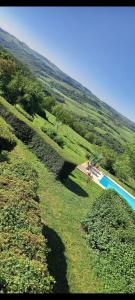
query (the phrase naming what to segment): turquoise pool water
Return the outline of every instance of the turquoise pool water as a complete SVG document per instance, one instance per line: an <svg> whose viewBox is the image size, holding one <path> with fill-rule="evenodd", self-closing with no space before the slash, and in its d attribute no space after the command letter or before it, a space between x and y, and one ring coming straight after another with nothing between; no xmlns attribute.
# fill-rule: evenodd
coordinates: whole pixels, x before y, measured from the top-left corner
<svg viewBox="0 0 135 300"><path fill-rule="evenodd" d="M121 195L129 204L132 208L134 211L135 209L135 197L129 194L125 191L118 185L112 181L109 177L105 176L104 175L100 181L99 180L100 184L102 184L105 188L109 189L109 188L113 189L119 193L119 195Z"/></svg>

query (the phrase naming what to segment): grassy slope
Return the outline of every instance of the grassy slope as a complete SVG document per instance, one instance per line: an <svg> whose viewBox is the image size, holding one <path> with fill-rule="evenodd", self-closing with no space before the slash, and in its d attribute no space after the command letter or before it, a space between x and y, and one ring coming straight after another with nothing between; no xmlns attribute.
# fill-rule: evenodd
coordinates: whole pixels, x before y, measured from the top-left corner
<svg viewBox="0 0 135 300"><path fill-rule="evenodd" d="M43 221L48 227L46 234L49 241L49 245L52 249L49 260L50 273L53 274L57 281L56 292L66 292L70 291L72 293L78 292L82 293L93 292L98 292L102 291L101 286L101 282L98 281L94 272L91 267L92 253L86 245L86 242L81 228L80 221L88 211L90 206L96 195L102 192L101 188L91 182L91 186L87 184L86 179L78 170L75 170L71 177L66 181L65 185L55 180L54 176L48 170L27 147L20 141L18 141L17 146L9 154L11 161L16 157L22 162L26 160L36 169L39 175L39 188L38 193L40 200L41 213ZM34 124L33 125L38 131L38 127ZM14 107L12 111L16 111ZM26 117L22 117L24 121Z"/></svg>
<svg viewBox="0 0 135 300"><path fill-rule="evenodd" d="M29 151L26 146L19 142L17 147L10 154L10 156L15 156L20 157L20 160L27 159L37 171L39 175L39 187L38 194L40 198L40 203L41 213L43 221L48 227L46 234L49 240L49 244L52 248L52 252L49 259L50 272L54 275L57 281L56 292L66 292L70 291L72 293L78 292L79 293L86 293L90 292L95 293L102 291L101 282L97 279L93 269L91 267L91 263L93 255L87 246L84 238L84 234L81 228L80 221L86 214L89 210L92 203L96 195L99 195L103 190L94 183L88 184L87 185L86 178L76 169L66 182L67 187L55 180L53 175L47 170L34 154Z"/></svg>
<svg viewBox="0 0 135 300"><path fill-rule="evenodd" d="M58 94L67 99L66 101L69 105L69 110L81 115L88 115L90 121L92 119L98 121L98 127L101 128L103 123L106 122L105 129L107 134L110 129L113 136L118 140L122 140L124 142L125 137L128 142L131 141L135 133L135 124L126 118L121 115L116 113L117 112L104 103L79 83L64 73L58 68L44 57L40 55L36 52L31 49L25 44L21 42L17 39L5 31L0 28L0 44L7 49L19 59L24 63L26 63L38 78L41 79L45 86L47 85L49 88ZM116 134L115 130L119 129L120 134ZM127 128L133 128L134 130L127 130ZM86 99L89 103L84 102ZM81 101L81 104L77 103ZM98 128L96 132L99 132ZM114 127L114 130L111 128Z"/></svg>
<svg viewBox="0 0 135 300"><path fill-rule="evenodd" d="M66 109L75 113L79 116L81 117L82 116L86 117L90 120L96 121L98 125L93 128L98 132L101 132L103 135L109 132L111 133L112 137L116 138L117 140L123 142L121 143L129 142L131 143L135 137L135 132L134 132L121 124L119 121L119 124L117 120L115 123L115 118L113 119L111 119L107 111L103 110L102 113L104 114L100 115L100 114L96 109L89 104L85 104L85 102L83 105L75 102L72 100L68 98L68 100L66 100ZM102 133L101 131L102 129Z"/></svg>
<svg viewBox="0 0 135 300"><path fill-rule="evenodd" d="M14 107L10 104L2 97L0 97L0 104L1 104L6 107L6 109L10 111L12 113L16 115L19 119L23 121L29 126L35 130L36 130L36 131L45 141L46 142L51 146L59 153L61 157L65 158L63 151L52 139L49 139L51 138L40 130L39 126L34 125L32 124L34 123L29 120L20 112ZM66 158L68 159L67 155ZM23 108L22 111L23 113ZM72 162L72 157L71 160Z"/></svg>
<svg viewBox="0 0 135 300"><path fill-rule="evenodd" d="M66 157L67 154L70 159L74 160L75 163L80 164L86 161L85 154L89 151L85 149L89 149L92 152L97 151L98 147L92 144L91 144L73 130L68 126L66 125L60 125L58 129L58 133L63 139L65 143L64 149L63 151ZM37 115L34 119L33 124L40 128L43 126L47 128L51 128L55 130L56 130L56 120L55 116L54 116L48 112L47 111L47 115L49 122L38 116ZM101 167L102 172L109 176L117 182L133 195L135 193L132 188L128 187L127 185L123 183L117 178L104 169L102 168Z"/></svg>
<svg viewBox="0 0 135 300"><path fill-rule="evenodd" d="M91 151L94 151L95 147L78 134L72 129L68 126L63 124L59 126L58 129L57 133L62 137L65 143L65 146L63 150L64 155L69 159L73 161L78 164L79 164L85 161L86 160L85 155L87 151L84 147L88 148L90 152ZM51 128L55 130L56 130L56 120L55 116L54 116L48 112L47 113L47 117L49 121L49 122L38 116L35 117L33 123L35 125L40 128L43 126L47 128Z"/></svg>
<svg viewBox="0 0 135 300"><path fill-rule="evenodd" d="M50 273L56 278L57 282L55 289L55 292L86 293L98 293L103 292L102 283L96 276L95 272L91 266L94 254L88 247L84 238L84 233L81 227L80 222L90 209L95 197L101 194L103 190L93 182L87 184L86 177L76 169L65 182L65 185L55 180L53 174L49 172L47 168L38 160L34 154L30 152L26 146L20 140L18 144L10 154L10 156L17 156L20 160L27 159L37 171L39 175L39 185L38 194L40 198L40 204L42 220L47 225L46 236L48 239L48 244L52 251L49 255L48 261ZM63 151L64 156L67 155L75 161L79 163L85 161L85 155L86 151L83 147L88 147L90 150L94 150L94 146L86 141L66 125L59 126L58 132L62 136L66 135L65 140L66 145ZM40 131L39 127L45 123L47 127L54 127L53 122L55 125L55 117L48 113L50 123L39 117L35 118L32 126ZM73 141L73 149L71 150L71 145ZM15 111L15 107L11 109ZM78 144L82 144L83 146L79 146ZM25 117L22 119L26 121Z"/></svg>

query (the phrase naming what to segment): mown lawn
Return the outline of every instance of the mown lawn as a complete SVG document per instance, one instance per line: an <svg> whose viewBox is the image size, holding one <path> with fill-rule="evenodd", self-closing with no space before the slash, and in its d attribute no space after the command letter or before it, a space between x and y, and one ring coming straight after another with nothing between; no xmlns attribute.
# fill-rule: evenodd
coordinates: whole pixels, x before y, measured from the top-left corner
<svg viewBox="0 0 135 300"><path fill-rule="evenodd" d="M26 160L32 164L39 174L39 183L38 194L40 201L40 205L42 220L45 225L43 230L48 240L48 246L50 247L51 251L48 256L48 261L50 273L55 277L56 281L54 292L61 293L99 293L104 292L101 279L99 280L96 275L95 271L92 266L94 255L93 251L88 246L80 222L90 210L92 204L96 197L100 195L103 191L102 188L93 182L87 183L87 179L77 168L63 184L55 180L54 176L37 158L20 140L17 145L9 155L10 157L17 156L21 161ZM63 153L72 158L77 164L84 162L87 148L91 151L94 151L94 146L89 143L67 126L65 125L61 125L58 130L59 135L63 137L65 142ZM35 118L33 124L35 128L43 126L55 128L55 117L48 113L49 122L39 117Z"/></svg>
<svg viewBox="0 0 135 300"><path fill-rule="evenodd" d="M89 152L94 152L96 147L90 143L68 126L64 124L62 124L59 126L58 127L58 131L56 125L57 124L55 116L47 112L47 115L48 121L38 116L35 117L33 122L34 126L41 128L43 127L48 128L50 128L56 131L59 136L63 139L65 144L64 149L62 149L63 154L69 159L73 159L71 160L78 164L85 162L86 158L86 153Z"/></svg>
<svg viewBox="0 0 135 300"><path fill-rule="evenodd" d="M51 251L48 257L49 268L51 273L55 276L57 283L55 287L55 292L63 293L67 292L74 293L99 293L103 291L102 287L102 283L96 276L94 271L91 266L93 255L92 251L88 247L81 227L80 222L89 210L95 197L101 193L102 189L93 182L87 183L85 176L81 174L79 170L75 170L67 181L63 184L55 180L53 176L36 157L33 153L32 153L19 141L17 147L12 151L10 155L20 157L21 162L25 158L35 167L39 175L39 185L38 194L40 198L40 204L42 219L45 226L44 228L45 234L48 239L48 244L51 249Z"/></svg>

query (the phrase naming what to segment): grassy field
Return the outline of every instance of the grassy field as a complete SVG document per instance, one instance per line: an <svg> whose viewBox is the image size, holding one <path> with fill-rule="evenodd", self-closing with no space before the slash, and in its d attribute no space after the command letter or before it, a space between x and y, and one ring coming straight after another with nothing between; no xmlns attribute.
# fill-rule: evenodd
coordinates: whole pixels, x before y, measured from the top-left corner
<svg viewBox="0 0 135 300"><path fill-rule="evenodd" d="M51 249L48 259L50 273L56 278L57 283L55 287L55 292L65 293L63 292L78 293L99 293L103 291L102 282L97 278L95 273L91 266L93 254L89 249L84 238L84 233L81 227L80 222L89 210L95 197L101 193L102 189L93 182L87 183L86 178L77 170L74 171L64 184L61 183L55 180L54 177L43 165L27 148L27 147L20 142L10 154L10 158L17 156L22 161L26 159L30 162L37 171L39 175L39 186L38 193L40 200L40 206L42 219L45 226L45 235L48 239L48 244Z"/></svg>
<svg viewBox="0 0 135 300"><path fill-rule="evenodd" d="M54 292L59 293L100 293L108 291L103 283L104 277L98 278L94 265L95 253L89 246L84 232L81 225L81 222L90 210L96 198L103 193L103 189L98 185L92 181L88 183L85 175L80 172L77 168L71 173L76 164L80 164L86 161L86 154L94 153L102 150L100 146L92 144L87 141L68 126L63 124L58 124L55 117L48 112L46 113L48 121L34 114L39 110L33 110L33 117L24 111L19 105L13 106L0 96L1 114L13 127L13 132L16 136L14 141L13 137L9 135L9 149L3 147L3 140L7 148L7 142L5 138L5 131L3 130L1 137L1 151L6 149L10 153L1 153L1 162L5 161L10 164L11 170L11 183L7 179L8 184L1 178L3 192L6 196L4 199L15 202L20 190L21 196L19 202L18 208L23 197L29 207L31 193L27 184L22 192L23 185L19 178L16 184L13 178L14 161L21 162L20 172L22 172L26 162L37 171L38 175L35 173L36 180L33 185L37 187L35 199L39 202L40 212L43 225L43 234L47 238L50 251L47 258L48 262L49 273L55 278L56 282L54 288ZM97 101L95 96L89 93L82 86L81 90L72 79L70 86L70 80L66 77L67 83L60 79L62 75L60 71L57 79L51 78L49 69L47 74L48 80L42 75L46 74L47 68L41 70L44 65L40 55L39 60L40 64L37 71L37 55L32 57L32 51L26 47L28 54L28 61L33 62L33 69L37 77L42 76L40 79L45 82L45 86L50 87L53 94L57 93L59 103L65 101L63 105L65 109L73 115L75 120L89 125L89 130L97 136L108 136L112 142L114 138L114 144L118 142L122 144L132 141L134 136L134 125L119 116L109 108ZM132 193L134 192L119 180L102 169L104 174L107 174ZM30 284L35 288L37 294L41 281L41 276L37 277L37 273L35 271L38 287L28 281L28 288ZM46 129L51 129L57 133L52 137L47 133ZM18 211L24 215L23 224L26 216L23 208ZM35 217L31 218L33 224L32 229L34 228L36 221ZM30 243L28 239L28 242L22 242L24 246L29 247ZM1 117L1 123L3 127L7 127ZM29 172L29 167L26 167L26 177ZM37 243L35 243L36 254L38 254ZM10 270L13 276L15 275L11 266ZM8 213L8 218L12 217L12 213ZM3 233L4 244L7 241ZM99 221L99 215L97 214L96 220ZM54 76L57 70L54 66ZM34 102L37 108L38 100ZM62 182L55 179L60 177ZM7 168L7 177L10 174ZM11 282L13 289L15 284ZM8 246L7 252L11 251ZM29 268L26 261L25 266ZM21 271L25 274L23 267ZM72 170L68 167L72 165ZM17 223L16 218L13 223ZM19 222L22 218L18 217ZM17 165L17 174L19 169ZM61 177L55 176L61 174ZM30 255L30 251L28 251L28 256ZM8 192L5 190L9 187ZM43 288L40 293L44 292ZM129 129L133 127L133 131ZM30 187L30 179L28 183ZM7 218L3 218L5 222ZM10 236L10 228L8 233ZM11 249L13 245L11 241ZM7 264L2 268L6 268Z"/></svg>
<svg viewBox="0 0 135 300"><path fill-rule="evenodd" d="M99 132L103 135L108 133L109 132L111 133L112 137L116 138L116 140L121 141L121 143L125 144L125 142L131 142L133 141L135 137L135 133L131 130L116 120L111 117L106 110L102 110L102 114L100 114L98 110L89 104L85 103L83 105L79 103L73 101L72 99L68 98L69 99L65 101L65 106L68 111L71 111L80 117L82 116L88 118L90 122L96 122L94 128L94 129L97 133Z"/></svg>
<svg viewBox="0 0 135 300"><path fill-rule="evenodd" d="M38 194L40 202L40 208L42 220L44 225L43 229L44 233L48 240L48 245L51 250L48 256L48 265L50 273L56 280L56 284L54 288L54 292L59 293L100 293L105 292L102 280L97 277L92 265L94 258L93 250L89 248L80 222L90 210L92 204L96 197L100 195L103 191L102 188L93 182L87 182L87 178L79 170L75 169L64 183L57 181L52 173L37 159L36 155L29 150L19 139L17 145L10 153L9 156L10 161L16 157L22 162L27 160L36 170L39 176L39 181ZM38 116L35 117L33 122L26 121L41 134L41 127L44 126L50 128L55 129L64 140L65 144L64 149L61 149L61 153L66 157L71 159L78 164L82 163L86 160L85 156L88 151L95 151L95 146L88 142L66 125L59 126L58 131L56 129L56 121L54 116L47 112L48 121ZM26 119L23 115L22 118L25 122ZM124 184L123 186L131 192ZM21 115L17 112L16 113L19 117ZM41 136L44 136L43 131Z"/></svg>
<svg viewBox="0 0 135 300"><path fill-rule="evenodd" d="M64 156L78 164L85 162L86 158L86 156L85 158L87 152L91 152L95 151L96 146L91 144L78 134L72 129L68 126L63 124L58 127L58 131L56 128L56 120L55 116L47 112L47 115L48 121L38 116L35 117L33 123L36 127L42 128L43 126L47 128L50 128L54 130L63 138L65 145L63 151Z"/></svg>
<svg viewBox="0 0 135 300"><path fill-rule="evenodd" d="M36 155L29 150L27 146L17 139L17 144L13 150L8 154L8 158L11 164L17 159L22 163L28 161L38 173L39 177L39 183L38 194L40 202L40 206L42 221L45 225L43 230L48 240L48 245L51 250L48 257L48 265L50 274L54 276L57 282L55 287L54 292L65 293L89 293L87 292L95 293L99 293L103 291L102 283L96 276L95 272L91 266L94 255L88 248L80 222L89 210L95 197L101 193L102 189L93 182L88 184L84 175L80 173L80 171L76 169L63 184L55 179L54 175L37 159ZM41 124L42 119L36 117L32 125L39 133L40 131L38 122ZM85 156L83 151L80 159L84 160ZM78 135L74 132L74 139L77 140ZM74 159L79 161L79 157L75 154ZM21 115L12 108L12 109L19 117ZM78 142L83 143L81 136ZM22 118L25 122L26 117L22 116ZM60 130L64 130L63 125ZM45 121L49 126L49 122ZM66 133L68 128L66 125ZM69 127L69 131L73 131ZM72 151L69 155L72 156ZM66 155L66 148L64 152ZM72 132L70 132L70 133L72 137Z"/></svg>
<svg viewBox="0 0 135 300"><path fill-rule="evenodd" d="M57 131L58 133L63 139L65 143L65 145L63 151L65 156L67 155L69 159L72 159L75 163L80 164L86 161L86 157L85 157L87 152L94 152L98 151L98 146L91 144L73 130L68 126L63 124L59 126L58 131L56 129L56 120L55 116L54 116L48 112L47 111L47 115L48 121L38 116L35 117L33 122L35 126L40 128L44 125L46 128L50 128L52 129ZM122 182L115 176L114 176L104 169L100 167L101 171L105 174L109 176L118 183L122 186L129 192L134 195L135 195L135 191L133 189Z"/></svg>

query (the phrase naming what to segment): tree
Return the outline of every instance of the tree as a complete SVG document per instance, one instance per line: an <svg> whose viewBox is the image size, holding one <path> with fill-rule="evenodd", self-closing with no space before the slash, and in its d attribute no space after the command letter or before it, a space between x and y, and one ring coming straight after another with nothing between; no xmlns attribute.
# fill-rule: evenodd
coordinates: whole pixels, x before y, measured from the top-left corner
<svg viewBox="0 0 135 300"><path fill-rule="evenodd" d="M106 145L103 145L101 148L101 152L103 157L101 163L102 167L109 171L113 174L115 174L115 170L114 170L113 166L116 160L117 154L115 151Z"/></svg>
<svg viewBox="0 0 135 300"><path fill-rule="evenodd" d="M48 97L44 97L43 106L45 109L51 112L52 112L53 108L56 104L55 98L51 96L46 96Z"/></svg>
<svg viewBox="0 0 135 300"><path fill-rule="evenodd" d="M133 143L128 145L127 147L127 151L126 152L129 158L129 165L131 169L132 175L135 181L135 142Z"/></svg>
<svg viewBox="0 0 135 300"><path fill-rule="evenodd" d="M101 153L96 153L96 152L91 155L91 160L94 165L96 165L98 162L98 165L101 161L103 157Z"/></svg>
<svg viewBox="0 0 135 300"><path fill-rule="evenodd" d="M8 91L7 86L9 83L12 77L15 72L16 68L16 63L13 61L8 59L0 58L0 88L2 91L4 96L8 98L9 99Z"/></svg>
<svg viewBox="0 0 135 300"><path fill-rule="evenodd" d="M87 132L84 137L85 137L85 139L89 141L91 143L95 142L94 141L94 135L91 133Z"/></svg>
<svg viewBox="0 0 135 300"><path fill-rule="evenodd" d="M116 173L118 177L125 181L126 181L130 182L132 178L133 179L135 180L135 144L130 144L126 146L124 153L118 156L115 163L114 164L114 168Z"/></svg>
<svg viewBox="0 0 135 300"><path fill-rule="evenodd" d="M21 71L17 71L8 84L7 87L9 97L8 101L12 103L13 104L18 103L16 102L20 103L22 98L23 98L25 91L25 86L29 80L28 78L23 75Z"/></svg>

